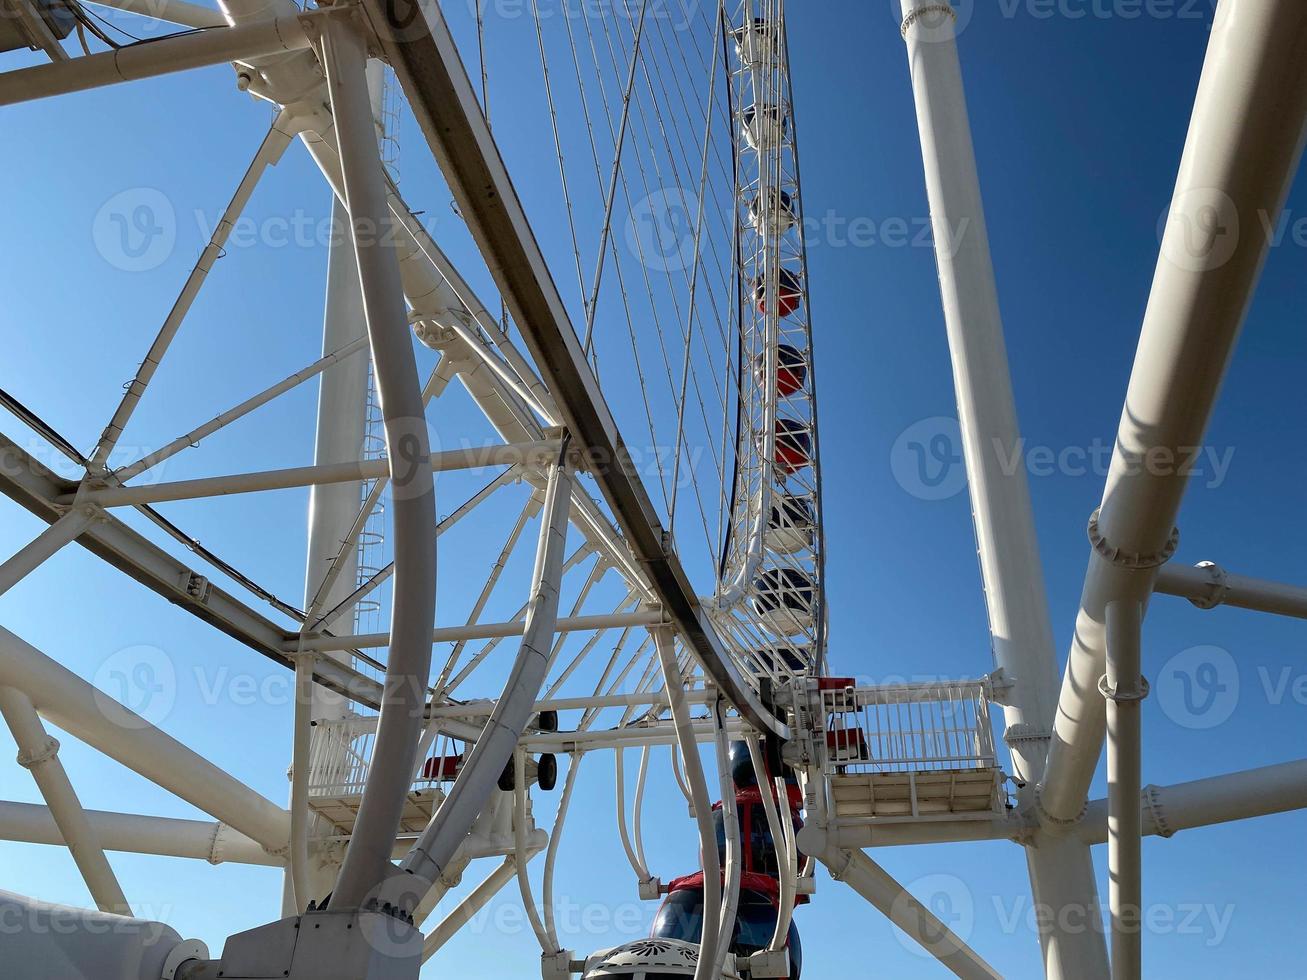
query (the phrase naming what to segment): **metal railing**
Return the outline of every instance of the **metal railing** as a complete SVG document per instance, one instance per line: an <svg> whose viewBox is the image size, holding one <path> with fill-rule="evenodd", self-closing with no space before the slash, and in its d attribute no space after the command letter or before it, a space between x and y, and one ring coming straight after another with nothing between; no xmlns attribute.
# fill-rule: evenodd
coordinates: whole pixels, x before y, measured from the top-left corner
<svg viewBox="0 0 1307 980"><path fill-rule="evenodd" d="M819 691L821 723L820 742L824 745L826 773L836 775L988 769L998 767L986 681L954 682L873 687L849 687Z"/></svg>
<svg viewBox="0 0 1307 980"><path fill-rule="evenodd" d="M377 716L316 722L311 736L310 757L309 793L311 797L347 797L362 794L371 765L376 736ZM441 736L436 738L423 760L411 787L415 790L426 790L451 781L455 776L465 748L463 743Z"/></svg>

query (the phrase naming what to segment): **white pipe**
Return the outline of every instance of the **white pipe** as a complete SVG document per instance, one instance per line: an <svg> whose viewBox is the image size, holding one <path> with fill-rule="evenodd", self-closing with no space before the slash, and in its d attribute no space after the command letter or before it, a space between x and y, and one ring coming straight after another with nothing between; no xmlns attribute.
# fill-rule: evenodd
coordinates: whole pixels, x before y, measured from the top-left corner
<svg viewBox="0 0 1307 980"><path fill-rule="evenodd" d="M629 613L588 615L558 618L556 628L557 633L583 632L628 627L657 625L666 619L660 610L653 609ZM523 635L528 620L515 620L510 622L478 624L434 628L431 633L431 643L486 639L500 639ZM310 651L328 651L389 646L390 633L367 634L313 637L305 640L302 649ZM294 649L300 649L299 644L294 642Z"/></svg>
<svg viewBox="0 0 1307 980"><path fill-rule="evenodd" d="M644 847L643 824L644 803L649 761L652 747L647 745L642 748L640 766L637 777L635 795L633 803L632 828L633 843L640 866L645 869L646 882L653 877L648 870L648 863Z"/></svg>
<svg viewBox="0 0 1307 980"><path fill-rule="evenodd" d="M209 241L196 261L146 355L101 435L90 465L93 471L103 469L127 424L192 306L212 267L223 254L224 247L232 230L268 167L276 165L290 142L291 137L286 130L287 114L283 112L277 116L255 154L212 233Z"/></svg>
<svg viewBox="0 0 1307 980"><path fill-rule="evenodd" d="M1140 796L1142 832L1147 835L1169 837L1180 831L1307 808L1307 759L1166 786L1147 786ZM1089 802L1083 821L1077 827L1077 833L1086 843L1101 844L1109 839L1108 800Z"/></svg>
<svg viewBox="0 0 1307 980"><path fill-rule="evenodd" d="M577 775L584 755L579 752L571 758L568 773L553 826L551 830L544 871L542 900L544 905L545 925L549 941L546 952L555 953L562 950L557 931L554 900L555 871L558 852L566 819L570 806Z"/></svg>
<svg viewBox="0 0 1307 980"><path fill-rule="evenodd" d="M309 842L311 815L309 807L309 786L313 708L313 672L316 660L316 655L300 653L295 660L295 693L292 771L290 809L291 830L290 835L290 870L296 905L301 914L306 911L311 897L309 870Z"/></svg>
<svg viewBox="0 0 1307 980"><path fill-rule="evenodd" d="M951 358L962 444L995 664L1013 686L1004 706L1005 736L1015 776L1033 790L1041 777L1056 705L1057 663L1025 466L1007 465L1020 454L1021 442L992 259L951 9L937 0L902 0L903 32L910 67L935 244L935 257ZM1056 910L1097 909L1099 900L1089 851L1075 843L1035 841L1026 851L1029 876L1041 903ZM1107 974L1107 950L1100 930L1088 927L1072 935L1041 931L1045 968L1051 978Z"/></svg>
<svg viewBox="0 0 1307 980"><path fill-rule="evenodd" d="M556 951L550 948L551 940L536 905L532 894L526 856L527 852L526 822L527 818L526 753L519 749L514 752L514 799L515 805L513 825L518 884L523 906L543 953L548 954Z"/></svg>
<svg viewBox="0 0 1307 980"><path fill-rule="evenodd" d="M1307 6L1299 0L1223 0L1216 11L1187 140L1120 422L1097 523L1040 797L1044 812L1059 822L1078 818L1102 750L1106 711L1096 686L1105 669L1105 607L1113 598L1147 603L1159 566L1174 548L1174 526L1190 469L1183 461L1202 444L1207 423L1270 245L1256 224L1263 215L1280 215L1301 155L1307 108L1307 58L1302 57L1301 40L1307 32Z"/></svg>
<svg viewBox="0 0 1307 980"><path fill-rule="evenodd" d="M1154 587L1155 592L1189 599L1200 608L1209 609L1225 605L1307 620L1307 588L1234 574L1211 562L1201 562L1195 567L1167 565L1160 569Z"/></svg>
<svg viewBox="0 0 1307 980"><path fill-rule="evenodd" d="M202 440L324 371L339 362L367 348L367 337L359 337L339 349L325 355L306 367L223 412L157 450L130 464L113 471L112 476L119 482L123 483L161 463L187 448L195 446Z"/></svg>
<svg viewBox="0 0 1307 980"><path fill-rule="evenodd" d="M515 875L517 862L514 855L510 855L482 882L425 937L422 962L426 962L437 952L486 905L492 900Z"/></svg>
<svg viewBox="0 0 1307 980"><path fill-rule="evenodd" d="M400 867L425 883L434 881L448 863L491 793L506 764L513 756L546 674L550 643L556 623L572 481L566 449L549 475L524 634L515 663L493 712L445 800Z"/></svg>
<svg viewBox="0 0 1307 980"><path fill-rule="evenodd" d="M289 843L289 817L287 812L141 718L9 631L0 627L0 683L23 691L33 701L41 715L67 733L92 746L141 775L252 838L271 851L279 851Z"/></svg>
<svg viewBox="0 0 1307 980"><path fill-rule="evenodd" d="M21 691L8 687L0 687L0 713L9 727L19 748L18 763L30 771L49 809L51 815L97 907L104 912L131 915L131 908L64 768L58 757L59 742L48 735L30 699Z"/></svg>
<svg viewBox="0 0 1307 980"><path fill-rule="evenodd" d="M392 465L416 473L421 467L412 465L413 453L407 452L401 460L378 459L235 474L140 486L112 487L84 492L77 500L106 507L127 506L338 483L346 483L391 476ZM522 444L475 447L429 454L429 473L523 464L539 464L557 455L559 445L555 439ZM55 502L72 502L72 498L59 497Z"/></svg>
<svg viewBox="0 0 1307 980"><path fill-rule="evenodd" d="M395 565L390 651L385 682L390 695L382 707L371 766L351 841L331 898L336 908L356 908L391 870L390 855L411 781L431 661L430 628L434 620L436 577L435 493L426 420L397 258L382 232L389 227L385 181L367 83L365 42L355 23L329 20L323 35L323 53L339 151L346 204L349 211L379 403L381 407L391 479L393 544Z"/></svg>
<svg viewBox="0 0 1307 980"><path fill-rule="evenodd" d="M618 746L614 753L616 806L616 814L620 839L629 863L636 875L638 882L643 883L649 880L651 876L646 866L633 846L627 824L625 798L625 773L624 760L625 746Z"/></svg>
<svg viewBox="0 0 1307 980"><path fill-rule="evenodd" d="M777 857L778 877L781 883L780 907L776 925L768 950L775 951L785 948L788 938L789 918L793 907L792 900L787 911L786 904L787 893L784 887L786 870L790 863L789 846L790 836L785 833L778 811L777 799L774 795L774 786L764 760L758 736L750 733L745 739L758 784L769 831ZM788 811L788 797L780 797L786 800L787 820L791 816Z"/></svg>
<svg viewBox="0 0 1307 980"><path fill-rule="evenodd" d="M691 791L699 835L702 869L704 877L702 928L699 959L693 980L720 980L720 970L715 978L711 972L717 960L722 897L720 857L718 853L712 807L703 766L684 695L684 682L674 651L675 634L669 627L662 627L652 630L670 704L670 708Z"/></svg>
<svg viewBox="0 0 1307 980"><path fill-rule="evenodd" d="M92 810L83 811L102 847L108 850L167 857L203 860L211 864L232 863L280 868L284 862L252 839L224 823ZM0 804L0 840L66 847L67 843L49 807L2 800Z"/></svg>
<svg viewBox="0 0 1307 980"><path fill-rule="evenodd" d="M674 741L670 746L670 759L674 778L693 816L694 810L693 797L682 770L679 754L679 747Z"/></svg>
<svg viewBox="0 0 1307 980"><path fill-rule="evenodd" d="M1001 980L1001 976L930 910L863 852L829 848L816 856L828 868L833 878L848 885L884 914L900 929L919 944L953 974L966 980ZM1076 975L1088 978L1098 976L1081 963L1081 969Z"/></svg>
<svg viewBox="0 0 1307 980"><path fill-rule="evenodd" d="M68 512L46 528L34 539L0 565L0 595L6 592L78 536L95 518L95 510L89 507L80 507Z"/></svg>
<svg viewBox="0 0 1307 980"><path fill-rule="evenodd" d="M109 51L58 62L0 73L0 107L198 68L310 48L310 37L331 15L330 9L279 17L236 27L223 27L153 39ZM97 453L97 462L102 465L108 454Z"/></svg>
<svg viewBox="0 0 1307 980"><path fill-rule="evenodd" d="M714 966L714 978L721 976L734 936L739 901L743 864L740 829L729 757L729 749L724 714L725 709L723 700L719 699L710 706L715 736L715 746L725 841L725 881Z"/></svg>
<svg viewBox="0 0 1307 980"><path fill-rule="evenodd" d="M1141 902L1141 818L1138 803L1141 787L1141 735L1140 702L1146 693L1140 673L1142 609L1138 602L1117 599L1106 607L1107 661L1102 693L1106 700L1108 738L1107 761L1109 792L1109 905L1111 924L1111 963L1113 980L1139 980L1142 971Z"/></svg>

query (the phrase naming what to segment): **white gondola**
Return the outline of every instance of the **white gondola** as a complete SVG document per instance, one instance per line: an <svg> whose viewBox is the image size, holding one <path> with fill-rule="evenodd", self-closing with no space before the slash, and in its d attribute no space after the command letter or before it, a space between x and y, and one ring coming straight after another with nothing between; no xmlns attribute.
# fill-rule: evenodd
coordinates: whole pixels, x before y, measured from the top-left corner
<svg viewBox="0 0 1307 980"><path fill-rule="evenodd" d="M731 34L735 43L737 56L743 65L758 66L775 60L779 56L780 34L767 18L756 17L748 20Z"/></svg>
<svg viewBox="0 0 1307 980"><path fill-rule="evenodd" d="M789 133L788 108L782 105L766 104L760 106L750 106L743 111L743 129L745 140L752 149L761 152L767 152L775 149L788 139Z"/></svg>
<svg viewBox="0 0 1307 980"><path fill-rule="evenodd" d="M767 237L774 237L784 234L794 227L797 218L792 197L787 191L773 191L765 195L755 195L749 202L749 219L755 230Z"/></svg>
<svg viewBox="0 0 1307 980"><path fill-rule="evenodd" d="M814 628L814 583L807 573L793 567L764 569L755 582L754 611L777 635L790 637L809 632Z"/></svg>
<svg viewBox="0 0 1307 980"><path fill-rule="evenodd" d="M813 547L815 534L815 516L811 502L808 498L779 493L773 496L766 541L769 549L782 554L794 554L806 551Z"/></svg>

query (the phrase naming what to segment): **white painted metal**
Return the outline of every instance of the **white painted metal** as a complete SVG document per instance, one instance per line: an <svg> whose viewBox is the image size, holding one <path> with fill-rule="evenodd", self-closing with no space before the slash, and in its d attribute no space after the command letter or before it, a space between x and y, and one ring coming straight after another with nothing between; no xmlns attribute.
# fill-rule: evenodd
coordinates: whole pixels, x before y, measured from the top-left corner
<svg viewBox="0 0 1307 980"><path fill-rule="evenodd" d="M18 762L32 773L61 837L66 844L97 906L101 911L130 916L131 909L94 830L58 757L59 742L48 735L30 699L22 692L9 687L0 687L0 712L18 744L19 750Z"/></svg>
<svg viewBox="0 0 1307 980"><path fill-rule="evenodd" d="M107 507L130 506L170 501L339 483L355 484L364 479L374 479L390 475L391 463L387 458L310 466L212 477L135 487L114 487L83 492L78 498L80 502ZM490 445L428 454L430 473L501 466L533 465L557 455L558 443L551 439L517 445ZM416 469L411 455L403 463L408 471Z"/></svg>
<svg viewBox="0 0 1307 980"><path fill-rule="evenodd" d="M1180 831L1307 808L1307 761L1299 760L1167 786L1149 785L1141 793L1142 831L1145 835L1169 837ZM1108 841L1110 801L1098 800L1088 803L1084 819L1075 828L1081 839L1094 845Z"/></svg>
<svg viewBox="0 0 1307 980"><path fill-rule="evenodd" d="M549 655L549 640L554 633L572 487L571 465L564 453L550 470L524 633L517 658L482 735L465 762L445 802L400 867L418 882L432 883L444 870L516 749L545 676ZM397 900L408 904L413 899L406 889L396 893Z"/></svg>
<svg viewBox="0 0 1307 980"><path fill-rule="evenodd" d="M64 731L94 747L209 814L244 833L272 851L284 849L290 836L287 812L175 740L7 630L0 628L0 684L25 692L43 716Z"/></svg>
<svg viewBox="0 0 1307 980"><path fill-rule="evenodd" d="M1001 975L991 967L929 909L918 900L875 862L862 852L830 848L816 855L829 870L833 878L848 885L889 918L894 924L931 954L954 975L972 980L1000 980Z"/></svg>
<svg viewBox="0 0 1307 980"><path fill-rule="evenodd" d="M1203 562L1193 567L1168 564L1159 570L1154 587L1154 592L1186 598L1201 608L1209 609L1224 605L1298 618L1307 618L1307 588L1230 573L1215 563Z"/></svg>
<svg viewBox="0 0 1307 980"><path fill-rule="evenodd" d="M388 697L378 722L377 749L350 846L332 895L337 908L354 908L393 870L389 858L413 769L431 657L429 630L434 618L436 578L436 534L435 497L425 416L397 259L382 231L389 226L385 179L367 86L365 42L354 24L339 20L328 24L322 40L347 208L349 212L375 378L382 410L390 472L395 580L387 679Z"/></svg>
<svg viewBox="0 0 1307 980"><path fill-rule="evenodd" d="M1174 528L1189 469L1174 462L1201 445L1208 420L1269 248L1269 236L1252 232L1260 215L1280 214L1300 159L1307 111L1307 61L1300 56L1299 40L1307 29L1307 7L1294 0L1225 0L1217 9L1189 131L1105 487L1065 676L1040 799L1043 810L1058 821L1077 820L1102 749L1106 712L1096 686L1105 669L1105 607L1115 599L1147 603L1159 566L1173 549ZM1174 461L1162 468L1145 462L1162 458Z"/></svg>
<svg viewBox="0 0 1307 980"><path fill-rule="evenodd" d="M664 681L664 689L670 698L670 711L693 802L694 816L697 827L704 880L702 926L699 959L693 980L715 980L711 971L717 960L717 949L721 912L721 868L707 782L684 695L684 681L675 651L675 633L669 627L661 627L652 631Z"/></svg>
<svg viewBox="0 0 1307 980"><path fill-rule="evenodd" d="M72 510L44 530L34 539L0 565L0 595L6 592L78 536L97 517L95 509L88 506Z"/></svg>
<svg viewBox="0 0 1307 980"><path fill-rule="evenodd" d="M638 612L565 617L557 620L555 633L583 632L639 626L657 625L664 621L664 615L658 609ZM431 634L431 642L454 642L466 640L504 638L523 635L527 623L526 619L501 623L481 623L465 626L435 628ZM389 646L390 633L329 636L306 639L301 648L308 651L326 651Z"/></svg>
<svg viewBox="0 0 1307 980"><path fill-rule="evenodd" d="M1146 694L1141 675L1142 653L1141 648L1142 606L1129 599L1110 602L1106 609L1106 673L1100 687L1106 703L1108 741L1107 764L1109 792L1109 901L1111 925L1112 973L1114 980L1139 980L1142 969L1142 860L1140 810L1136 804L1141 788L1141 701Z"/></svg>
<svg viewBox="0 0 1307 980"><path fill-rule="evenodd" d="M0 74L0 105L9 105L228 62L306 49L319 26L334 15L329 9L265 20L261 23L181 34L56 63L14 70Z"/></svg>
<svg viewBox="0 0 1307 980"><path fill-rule="evenodd" d="M223 823L84 809L85 816L101 846L107 850L205 861L215 865L226 862L280 868L285 862L248 836ZM4 801L0 805L0 840L66 847L67 842L49 808L41 805Z"/></svg>
<svg viewBox="0 0 1307 980"><path fill-rule="evenodd" d="M995 663L1013 686L1004 704L1005 734L1016 778L1032 788L1041 777L1056 695L1056 662L1025 467L1004 467L1021 445L977 168L954 33L952 6L929 0L902 0L903 26L916 103L944 315L950 349L965 463ZM1089 853L1076 845L1042 842L1026 851L1033 890L1048 907L1096 915L1096 887ZM1107 955L1100 931L1092 928L1059 937L1041 934L1048 977L1103 976L1107 971Z"/></svg>

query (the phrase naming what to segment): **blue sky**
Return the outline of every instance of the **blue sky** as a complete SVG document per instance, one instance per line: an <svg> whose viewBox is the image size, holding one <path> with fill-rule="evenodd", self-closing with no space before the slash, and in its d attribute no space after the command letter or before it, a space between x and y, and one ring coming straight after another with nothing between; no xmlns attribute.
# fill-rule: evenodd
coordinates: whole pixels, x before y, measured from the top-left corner
<svg viewBox="0 0 1307 980"><path fill-rule="evenodd" d="M1085 521L1100 497L1103 473L1077 467L1113 438L1208 34L1210 3L1002 2L967 5L960 45L975 137L1059 656L1065 656L1086 560ZM927 213L906 63L890 0L790 5L789 32L807 216L825 229L809 239L811 300L819 376L834 669L870 681L975 676L991 668L966 493L928 501L904 488L895 447L914 424L955 413L931 250L911 243ZM91 446L266 128L270 112L237 93L222 68L5 110L7 145L24 151L0 190L7 351L0 383L85 448ZM176 699L161 725L277 801L285 797L290 709L275 696L282 672L72 549L0 599L0 622L90 679L120 650L156 647L177 674ZM1257 577L1297 581L1307 531L1292 491L1307 474L1296 444L1307 350L1298 301L1306 251L1292 224L1307 213L1307 187L1290 198L1289 231L1272 253L1208 437L1214 455L1185 500L1179 561L1210 559ZM1298 758L1307 710L1292 685L1306 674L1300 626L1233 610L1205 611L1159 596L1147 619L1145 665L1157 695L1145 703L1145 781L1163 784ZM1307 889L1284 858L1307 824L1301 813L1145 842L1145 903L1157 923L1144 940L1148 977L1307 976L1285 941ZM124 442L145 451L314 359L318 343L326 249L317 241L279 246L264 233L220 262ZM942 888L971 943L1009 977L1036 976L1038 960L1023 859L1011 843L880 852L876 857L929 900ZM507 160L570 303L576 290L529 21L504 4L489 15L491 107ZM611 757L587 758L561 854L564 939L581 952L643 934L654 909L639 902L613 826ZM275 916L279 873L114 854L111 861L137 907L211 943ZM165 510L189 531L292 602L301 598L305 495L284 493ZM814 905L799 911L808 977L939 975L864 904L823 875ZM314 394L308 386L174 462L167 479L310 462ZM173 205L178 236L168 259L145 273L116 270L95 248L94 217L116 193L153 187ZM512 887L438 959L472 980L534 975L537 949ZM168 794L66 737L62 756L87 806L178 816L199 815ZM485 295L489 285L410 119L402 128L401 186ZM313 227L330 212L326 188L298 145L261 185L248 213L260 225L302 217ZM0 886L80 904L88 899L69 858L55 848L0 844ZM444 543L439 620L454 621L473 590L456 561L496 549L516 511L506 497ZM672 786L659 780L647 819L651 865L667 879L695 864L695 832ZM1203 660L1222 670L1221 721L1179 710L1181 674ZM464 396L442 399L436 431L481 439L490 431ZM13 552L40 526L13 505L1 504L0 553ZM35 787L0 744L0 797L37 802ZM629 384L604 382L626 430L641 417ZM466 3L445 4L466 54L473 51ZM475 478L442 480L442 514L469 493ZM265 694L240 699L231 679L247 676ZM507 616L519 599L510 594L491 609ZM545 824L555 799L536 804ZM1105 852L1095 853L1105 894Z"/></svg>

